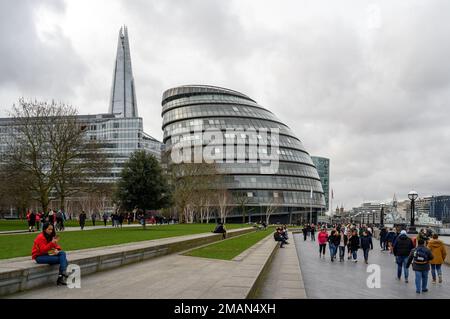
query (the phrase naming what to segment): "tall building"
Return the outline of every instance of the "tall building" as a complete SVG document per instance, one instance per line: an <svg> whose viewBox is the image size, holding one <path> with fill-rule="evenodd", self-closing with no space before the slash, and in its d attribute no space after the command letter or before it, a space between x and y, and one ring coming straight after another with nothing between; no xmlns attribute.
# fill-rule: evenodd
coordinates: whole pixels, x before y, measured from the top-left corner
<svg viewBox="0 0 450 319"><path fill-rule="evenodd" d="M97 140L102 146L101 150L107 157L112 164L111 172L104 176L98 176L95 179L101 182L113 182L117 180L124 165L134 151L139 150L145 150L160 159L161 147L162 143L144 132L143 129L143 119L138 116L137 104L135 90L131 61L127 27L122 27L119 32L119 39L110 100L109 114L79 115L78 120L85 125L86 135L86 140ZM15 124L13 118L0 118L0 162L3 154L8 151L8 141L14 137L13 133Z"/></svg>
<svg viewBox="0 0 450 319"><path fill-rule="evenodd" d="M119 34L116 58L115 62L112 85L111 92L109 113L115 114L118 117L138 117L138 112L137 105L135 84L132 69L131 58L128 34L128 28L125 26L120 29Z"/></svg>
<svg viewBox="0 0 450 319"><path fill-rule="evenodd" d="M218 131L218 139L223 140L210 149L214 154L217 170L223 177L223 187L235 194L246 194L248 200L246 205L252 222L264 219L266 208L275 202L278 208L269 221L283 223L312 220L317 221L317 214L325 208L324 194L317 170L299 138L271 112L257 104L253 99L239 92L218 87L199 85L191 85L173 88L164 92L162 100L162 112L165 149L170 152L180 144L186 142L188 146L195 140L205 152L207 143L204 139L204 133L213 130ZM264 171L264 155L269 154L277 158L278 167L276 171L268 172ZM232 211L228 218L232 220L241 221L242 217L236 205L230 204ZM261 129L271 129L279 132L278 136L260 134ZM252 150L252 146L256 141L259 146L258 150Z"/></svg>
<svg viewBox="0 0 450 319"><path fill-rule="evenodd" d="M322 157L312 156L311 157L311 158L317 170L320 177L321 182L325 197L326 206L326 210L329 211L330 209L329 196L330 188L329 190L330 176L330 159Z"/></svg>
<svg viewBox="0 0 450 319"><path fill-rule="evenodd" d="M444 196L433 196L431 200L430 207L430 217L433 217L442 222L448 224L450 223L450 196L446 195L442 195Z"/></svg>

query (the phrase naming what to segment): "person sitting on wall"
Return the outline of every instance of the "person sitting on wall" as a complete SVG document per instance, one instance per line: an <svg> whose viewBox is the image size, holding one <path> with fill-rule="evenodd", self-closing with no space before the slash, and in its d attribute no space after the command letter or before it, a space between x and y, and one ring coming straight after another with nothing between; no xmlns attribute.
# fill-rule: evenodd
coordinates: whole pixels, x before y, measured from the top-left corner
<svg viewBox="0 0 450 319"><path fill-rule="evenodd" d="M222 233L222 239L225 239L226 237L226 229L223 223L224 222L219 222L215 229L214 229L213 233Z"/></svg>
<svg viewBox="0 0 450 319"><path fill-rule="evenodd" d="M283 245L285 244L289 244L286 240L284 236L283 237L283 232L282 228L277 228L274 234L274 240L278 242L279 240L280 244L280 248L284 248Z"/></svg>
<svg viewBox="0 0 450 319"><path fill-rule="evenodd" d="M36 261L36 263L41 264L48 264L50 265L59 264L59 272L56 284L59 285L66 285L66 278L68 277L66 271L68 264L65 253L58 244L59 238L55 233L53 224L48 223L43 224L43 230L36 238L33 245L32 252L32 259Z"/></svg>

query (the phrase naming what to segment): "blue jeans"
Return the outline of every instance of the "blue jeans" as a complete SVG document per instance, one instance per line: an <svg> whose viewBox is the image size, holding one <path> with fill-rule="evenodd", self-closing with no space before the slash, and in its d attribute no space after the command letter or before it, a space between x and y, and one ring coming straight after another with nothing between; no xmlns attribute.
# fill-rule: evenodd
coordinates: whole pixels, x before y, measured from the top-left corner
<svg viewBox="0 0 450 319"><path fill-rule="evenodd" d="M352 254L353 260L357 260L357 250L353 251L352 250Z"/></svg>
<svg viewBox="0 0 450 319"><path fill-rule="evenodd" d="M416 292L421 292L421 288L423 291L427 289L428 277L428 272L430 271L415 271L415 278Z"/></svg>
<svg viewBox="0 0 450 319"><path fill-rule="evenodd" d="M364 259L366 261L368 261L369 254L370 248L366 249L363 249Z"/></svg>
<svg viewBox="0 0 450 319"><path fill-rule="evenodd" d="M65 274L68 264L66 257L66 253L62 251L60 251L58 255L51 256L47 255L45 255L39 256L35 259L38 264L46 264L53 265L58 264L60 265L59 270L59 274Z"/></svg>
<svg viewBox="0 0 450 319"><path fill-rule="evenodd" d="M397 276L400 280L402 272L402 267L404 270L404 275L405 279L408 279L409 274L409 270L407 267L408 256L398 256L396 257L397 269Z"/></svg>
<svg viewBox="0 0 450 319"><path fill-rule="evenodd" d="M335 257L337 252L337 248L334 244L330 243L329 245L330 255L333 259Z"/></svg>
<svg viewBox="0 0 450 319"><path fill-rule="evenodd" d="M441 266L443 265L437 264L431 264L431 267L432 277L435 281L436 279L436 271L438 275L438 276L442 276L442 271Z"/></svg>

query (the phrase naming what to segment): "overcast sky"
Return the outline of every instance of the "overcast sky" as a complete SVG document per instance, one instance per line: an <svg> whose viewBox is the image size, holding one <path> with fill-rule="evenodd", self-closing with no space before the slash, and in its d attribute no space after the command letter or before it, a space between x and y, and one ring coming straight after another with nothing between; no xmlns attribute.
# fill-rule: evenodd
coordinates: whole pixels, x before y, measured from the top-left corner
<svg viewBox="0 0 450 319"><path fill-rule="evenodd" d="M395 192L400 200L413 188L421 195L450 194L450 40L450 0L348 1L177 0L44 0L0 0L0 117L6 116L12 104L20 97L62 101L76 106L81 114L107 113L119 28L124 24L128 25L139 112L144 119L144 130L158 139L162 138L160 109L162 91L175 86L189 84L207 84L225 87L245 93L273 112L297 134L310 154L331 158L331 184L335 197L333 206L344 204L346 209L368 200L389 200Z"/></svg>

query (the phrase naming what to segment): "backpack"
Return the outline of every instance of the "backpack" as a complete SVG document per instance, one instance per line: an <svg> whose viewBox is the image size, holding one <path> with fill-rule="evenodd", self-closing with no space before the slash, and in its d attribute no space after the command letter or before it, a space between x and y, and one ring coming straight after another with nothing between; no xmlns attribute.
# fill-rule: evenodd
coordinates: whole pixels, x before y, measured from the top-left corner
<svg viewBox="0 0 450 319"><path fill-rule="evenodd" d="M422 249L416 249L413 255L413 257L414 263L421 264L425 264L429 261L428 254Z"/></svg>

